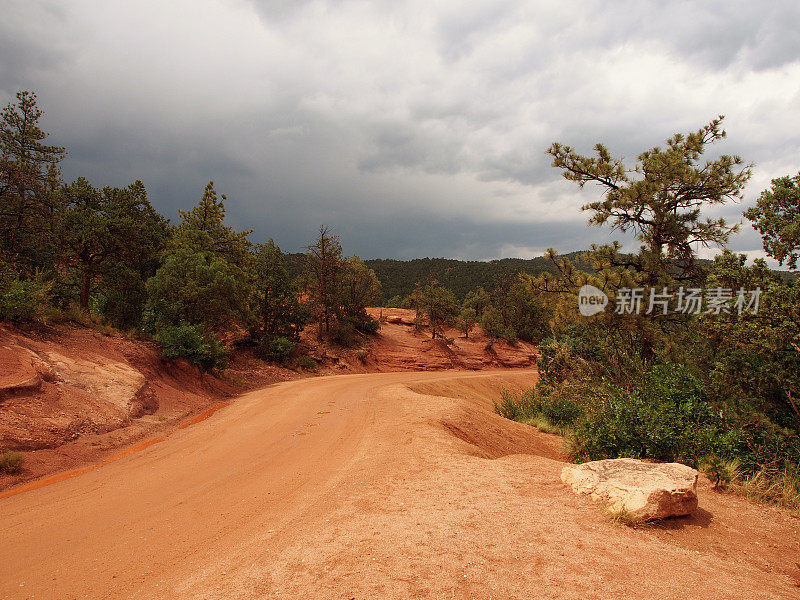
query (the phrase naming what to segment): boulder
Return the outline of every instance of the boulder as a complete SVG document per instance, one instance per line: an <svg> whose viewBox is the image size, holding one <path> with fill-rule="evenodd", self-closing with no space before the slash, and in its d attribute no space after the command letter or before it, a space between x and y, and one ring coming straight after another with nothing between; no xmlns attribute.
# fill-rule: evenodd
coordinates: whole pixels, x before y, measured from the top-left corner
<svg viewBox="0 0 800 600"><path fill-rule="evenodd" d="M560 480L572 488L573 492L580 495L588 495L594 500L603 504L611 512L625 515L630 521L639 522L689 514L697 508L698 504L696 489L698 474L696 470L678 463L650 463L634 459L623 458L596 461L563 467Z"/></svg>

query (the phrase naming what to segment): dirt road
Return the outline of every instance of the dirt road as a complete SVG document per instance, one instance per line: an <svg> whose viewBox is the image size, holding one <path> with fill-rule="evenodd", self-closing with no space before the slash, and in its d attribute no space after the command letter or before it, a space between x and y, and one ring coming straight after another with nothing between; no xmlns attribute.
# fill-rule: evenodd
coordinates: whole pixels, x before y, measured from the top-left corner
<svg viewBox="0 0 800 600"><path fill-rule="evenodd" d="M174 433L161 443L79 476L0 500L0 598L133 598L150 599L321 598L362 599L385 598L642 598L798 598L800 575L800 522L782 513L703 488L697 515L652 528L632 529L609 522L589 501L573 496L560 482L559 439L493 415L490 400L501 387L531 385L534 373L515 371L370 374L317 378L283 383L243 396L201 423Z"/></svg>

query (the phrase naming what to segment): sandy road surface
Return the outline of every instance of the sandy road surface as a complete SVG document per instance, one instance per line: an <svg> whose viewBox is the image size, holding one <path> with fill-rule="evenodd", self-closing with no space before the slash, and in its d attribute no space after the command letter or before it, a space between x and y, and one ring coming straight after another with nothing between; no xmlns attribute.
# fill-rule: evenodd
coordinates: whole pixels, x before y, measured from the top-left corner
<svg viewBox="0 0 800 600"><path fill-rule="evenodd" d="M795 598L799 597L800 522L777 511L702 489L700 510L694 517L636 531L607 521L589 501L574 496L559 483L558 439L492 415L490 400L502 386L531 384L532 372L370 374L319 378L284 383L245 395L210 418L136 454L75 478L0 500L0 598L189 598L193 599L276 598L603 598Z"/></svg>

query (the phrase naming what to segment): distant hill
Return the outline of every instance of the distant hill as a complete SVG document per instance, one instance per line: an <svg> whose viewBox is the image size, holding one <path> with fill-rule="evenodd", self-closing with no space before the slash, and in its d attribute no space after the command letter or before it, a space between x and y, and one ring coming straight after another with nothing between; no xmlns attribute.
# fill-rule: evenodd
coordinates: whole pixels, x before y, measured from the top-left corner
<svg viewBox="0 0 800 600"><path fill-rule="evenodd" d="M490 261L464 261L455 259L435 258L424 258L408 260L382 259L371 259L363 261L374 270L382 285L384 301L397 295L404 297L412 292L416 283L432 276L455 293L460 300L470 291L482 286L488 290L492 288L495 281L505 275L524 272L532 275L555 271L554 265L547 259L541 257L532 259L509 258ZM298 253L286 255L287 267L293 277L299 275L302 270L303 255ZM562 255L576 261L581 252L574 252Z"/></svg>
<svg viewBox="0 0 800 600"><path fill-rule="evenodd" d="M512 275L523 272L534 275L553 269L553 265L543 258L529 259L504 259L486 262L480 261L467 261L439 258L424 258L405 261L390 259L375 259L365 261L368 266L373 269L381 282L384 296L387 300L397 295L404 297L412 292L416 283L432 277L454 292L460 300L469 292L480 286L491 289L495 280L505 275Z"/></svg>
<svg viewBox="0 0 800 600"><path fill-rule="evenodd" d="M488 261L466 261L442 258L424 258L408 260L384 259L371 259L363 261L374 271L381 282L384 302L397 295L404 297L412 292L416 283L432 276L455 293L456 297L460 300L469 292L482 285L487 291L492 289L496 280L508 274L514 275L523 272L534 275L544 272L556 272L553 263L542 257L531 259L510 258ZM291 276L296 277L302 272L304 255L300 253L286 254L286 264ZM577 267L588 270L589 264L584 264L578 259L586 251L577 251L559 256L570 259ZM713 264L713 260L697 259L697 263L707 267ZM790 278L798 275L793 273L778 271L783 277Z"/></svg>

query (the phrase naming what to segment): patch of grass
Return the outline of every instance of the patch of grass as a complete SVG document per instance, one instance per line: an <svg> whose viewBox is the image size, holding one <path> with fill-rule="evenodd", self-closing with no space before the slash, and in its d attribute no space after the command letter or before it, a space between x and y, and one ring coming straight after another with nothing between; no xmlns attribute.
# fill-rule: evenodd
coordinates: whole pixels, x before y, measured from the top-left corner
<svg viewBox="0 0 800 600"><path fill-rule="evenodd" d="M787 509L796 514L800 514L800 467L794 467L778 473L769 473L761 471L749 476L739 476L732 480L729 487L733 491L742 495L755 502L775 505Z"/></svg>
<svg viewBox="0 0 800 600"><path fill-rule="evenodd" d="M25 460L25 456L22 452L14 451L4 451L0 453L0 472L11 474L15 474L20 471Z"/></svg>
<svg viewBox="0 0 800 600"><path fill-rule="evenodd" d="M105 322L102 316L81 309L79 305L72 303L62 310L55 320L72 323L86 327L107 336L122 337L123 333L119 330Z"/></svg>
<svg viewBox="0 0 800 600"><path fill-rule="evenodd" d="M650 528L658 527L665 519L657 519L643 520L636 518L632 512L623 507L618 509L607 507L604 510L605 516L613 523L625 526L633 529Z"/></svg>
<svg viewBox="0 0 800 600"><path fill-rule="evenodd" d="M579 405L570 399L540 395L533 389L528 389L518 394L514 394L507 390L501 391L501 401L494 403L495 411L505 418L530 424L547 433L556 433L564 435L572 431L572 427L581 414L581 409Z"/></svg>
<svg viewBox="0 0 800 600"><path fill-rule="evenodd" d="M722 490L727 489L730 484L741 477L741 469L739 459L725 460L715 455L712 455L701 460L699 464L699 470L706 474L713 484L714 489Z"/></svg>
<svg viewBox="0 0 800 600"><path fill-rule="evenodd" d="M623 507L616 509L609 507L604 510L604 512L607 518L614 523L624 525L629 527L633 527L641 524L641 521L637 520L630 511Z"/></svg>
<svg viewBox="0 0 800 600"><path fill-rule="evenodd" d="M571 428L556 424L551 422L548 418L543 415L538 415L521 421L535 427L539 430L545 433L555 434L567 437L572 432Z"/></svg>

